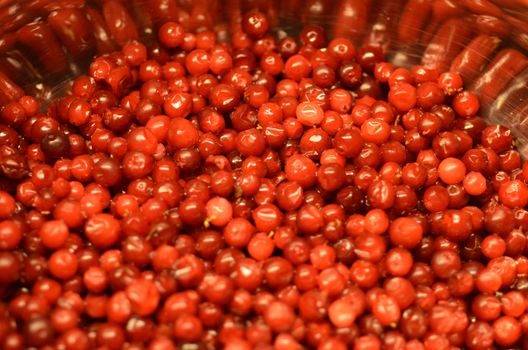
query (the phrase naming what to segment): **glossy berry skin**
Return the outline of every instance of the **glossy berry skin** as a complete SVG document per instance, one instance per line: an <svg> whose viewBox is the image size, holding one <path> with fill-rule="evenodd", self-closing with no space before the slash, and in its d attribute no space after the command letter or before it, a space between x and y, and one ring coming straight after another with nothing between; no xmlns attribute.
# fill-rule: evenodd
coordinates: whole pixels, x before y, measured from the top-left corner
<svg viewBox="0 0 528 350"><path fill-rule="evenodd" d="M119 224L115 218L108 214L96 214L87 220L84 227L84 231L88 238L94 245L96 247L100 249L105 249L110 247L117 242L120 236L120 229Z"/></svg>
<svg viewBox="0 0 528 350"><path fill-rule="evenodd" d="M331 322L337 327L349 327L354 324L355 319L361 311L361 309L359 309L353 305L352 301L345 298L335 300L329 307L329 317Z"/></svg>
<svg viewBox="0 0 528 350"><path fill-rule="evenodd" d="M265 311L263 316L265 321L270 327L273 330L277 332L285 331L289 330L292 326L294 321L294 314L292 309L288 305L283 302L275 301L270 303L268 307Z"/></svg>
<svg viewBox="0 0 528 350"><path fill-rule="evenodd" d="M463 162L457 159L453 158L445 158L439 165L438 170L440 179L446 183L452 185L461 182L464 178L466 171L465 166Z"/></svg>
<svg viewBox="0 0 528 350"><path fill-rule="evenodd" d="M161 26L158 32L159 39L162 44L166 47L171 48L175 48L179 46L183 43L184 35L184 28L180 24L173 22L167 22Z"/></svg>
<svg viewBox="0 0 528 350"><path fill-rule="evenodd" d="M57 249L62 247L67 241L69 236L69 232L68 228L64 222L56 220L52 220L45 223L41 226L39 231L39 235L44 245L48 248L53 249Z"/></svg>
<svg viewBox="0 0 528 350"><path fill-rule="evenodd" d="M389 230L389 234L392 242L403 246L407 248L412 248L419 244L423 234L423 230L419 223L414 220L410 218L398 218L392 222Z"/></svg>
<svg viewBox="0 0 528 350"><path fill-rule="evenodd" d="M505 183L500 186L499 191L499 198L502 203L507 206L511 208L518 207L524 207L528 202L528 187L521 181L517 180L513 180Z"/></svg>
<svg viewBox="0 0 528 350"><path fill-rule="evenodd" d="M191 122L186 119L180 118L173 118L169 126L168 133L168 141L170 145L178 149L191 147L197 143L199 135L197 130Z"/></svg>
<svg viewBox="0 0 528 350"><path fill-rule="evenodd" d="M416 102L416 88L408 83L400 83L391 88L388 96L388 100L401 112L405 112L409 110L415 106Z"/></svg>
<svg viewBox="0 0 528 350"><path fill-rule="evenodd" d="M61 249L56 251L50 256L49 261L49 268L52 275L57 278L61 280L67 280L74 276L77 271L78 265L77 257L70 252L63 249Z"/></svg>
<svg viewBox="0 0 528 350"><path fill-rule="evenodd" d="M245 33L247 33L250 37L255 38L259 38L263 36L269 29L269 25L268 20L264 14L258 11L251 11L246 14L242 20L242 27Z"/></svg>
<svg viewBox="0 0 528 350"><path fill-rule="evenodd" d="M308 158L304 156L300 155L294 155L288 159L285 168L286 175L290 181L295 181L300 184L304 188L309 187L315 183L316 179L316 166L314 162Z"/></svg>
<svg viewBox="0 0 528 350"><path fill-rule="evenodd" d="M216 226L223 226L227 224L231 220L232 216L232 207L229 201L221 197L216 197L211 199L207 202L206 209L209 222Z"/></svg>
<svg viewBox="0 0 528 350"><path fill-rule="evenodd" d="M146 280L137 280L128 285L125 291L127 297L130 301L132 311L137 314L141 316L145 316L150 314L154 312L158 306L159 300L159 294L157 289L153 282Z"/></svg>
<svg viewBox="0 0 528 350"><path fill-rule="evenodd" d="M301 102L297 107L296 113L297 118L303 125L310 126L314 126L319 124L323 121L324 113L322 109L316 104L312 102Z"/></svg>
<svg viewBox="0 0 528 350"><path fill-rule="evenodd" d="M1 240L0 247L4 250L12 250L16 248L23 237L22 231L18 225L12 221L7 220L0 222L0 234Z"/></svg>
<svg viewBox="0 0 528 350"><path fill-rule="evenodd" d="M507 316L503 316L494 321L493 326L494 333L495 337L495 342L500 345L505 346L509 346L516 343L519 338L521 334L521 330L519 322L515 319L511 317Z"/></svg>
<svg viewBox="0 0 528 350"><path fill-rule="evenodd" d="M464 91L455 96L453 103L454 110L463 117L469 117L476 114L480 106L479 102L476 96L470 92Z"/></svg>
<svg viewBox="0 0 528 350"><path fill-rule="evenodd" d="M473 195L479 195L485 192L487 187L486 179L481 173L475 172L469 172L464 178L463 182L464 188L468 194Z"/></svg>

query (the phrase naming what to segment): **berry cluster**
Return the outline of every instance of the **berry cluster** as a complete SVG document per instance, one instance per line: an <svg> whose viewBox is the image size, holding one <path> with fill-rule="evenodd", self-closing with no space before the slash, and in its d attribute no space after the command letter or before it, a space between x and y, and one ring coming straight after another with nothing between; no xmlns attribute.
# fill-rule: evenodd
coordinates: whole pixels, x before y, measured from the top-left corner
<svg viewBox="0 0 528 350"><path fill-rule="evenodd" d="M127 41L121 50L94 58L87 75L76 78L70 92L41 113L36 99L25 95L6 104L0 114L0 212L0 349L9 350L32 348L51 350L171 350L192 342L202 349L289 349L422 350L517 348L528 346L528 267L526 230L528 226L528 163L523 163L507 127L486 124L479 116L479 98L464 88L461 76L456 71L444 72L418 65L408 70L385 63L381 49L366 46L358 50L343 36L327 41L323 28L311 24L301 31L298 42L290 36L277 41L268 35L269 19L260 11L250 11L242 18L241 27L230 44L218 43L214 32L189 33L180 23L169 21L159 27L159 56L137 41Z"/></svg>

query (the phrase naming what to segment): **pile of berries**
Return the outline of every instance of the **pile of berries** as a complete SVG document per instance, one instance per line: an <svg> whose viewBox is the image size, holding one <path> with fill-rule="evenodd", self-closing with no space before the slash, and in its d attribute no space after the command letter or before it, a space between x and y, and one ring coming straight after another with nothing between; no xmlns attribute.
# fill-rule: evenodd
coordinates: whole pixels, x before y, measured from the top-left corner
<svg viewBox="0 0 528 350"><path fill-rule="evenodd" d="M419 65L408 70L386 63L381 50L373 47L356 48L348 38L338 37L328 41L322 28L311 24L301 31L298 42L292 36L277 40L267 34L270 25L264 13L250 10L242 19L241 30L229 43L218 43L214 32L189 33L177 22L165 22L158 30L159 50L153 52L138 41L127 42L121 50L94 58L87 75L77 77L67 95L54 101L43 114L36 98L24 95L6 104L0 112L0 268L0 349L97 350L247 349L416 350L528 348L528 246L525 232L528 228L528 164L523 162L507 127L486 124L479 114L479 98L465 88L457 71L442 72Z"/></svg>

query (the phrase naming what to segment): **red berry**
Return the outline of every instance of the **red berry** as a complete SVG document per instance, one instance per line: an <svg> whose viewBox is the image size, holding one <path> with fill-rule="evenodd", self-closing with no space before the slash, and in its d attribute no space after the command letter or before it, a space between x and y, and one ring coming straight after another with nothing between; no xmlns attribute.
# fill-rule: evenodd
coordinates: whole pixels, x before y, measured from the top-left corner
<svg viewBox="0 0 528 350"><path fill-rule="evenodd" d="M39 231L39 235L43 243L47 248L52 249L58 249L64 246L68 239L69 235L69 231L67 225L63 221L57 220L53 220L46 222L40 227Z"/></svg>
<svg viewBox="0 0 528 350"><path fill-rule="evenodd" d="M132 311L137 314L141 316L146 316L151 314L155 311L158 306L159 300L159 293L154 283L148 280L144 279L140 279L131 282L126 289L126 297L130 300L131 306Z"/></svg>
<svg viewBox="0 0 528 350"><path fill-rule="evenodd" d="M111 215L102 213L103 214L95 214L87 220L84 226L84 231L87 237L94 246L99 249L107 249L116 243L120 237L120 226L117 220L113 217Z"/></svg>

